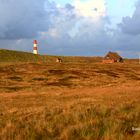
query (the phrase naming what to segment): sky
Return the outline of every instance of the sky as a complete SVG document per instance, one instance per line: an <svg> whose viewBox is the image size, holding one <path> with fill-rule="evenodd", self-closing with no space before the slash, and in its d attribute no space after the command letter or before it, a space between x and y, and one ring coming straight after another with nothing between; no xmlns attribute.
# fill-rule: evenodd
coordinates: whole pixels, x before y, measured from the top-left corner
<svg viewBox="0 0 140 140"><path fill-rule="evenodd" d="M140 51L140 0L38 0L30 0L26 1L22 0L0 0L0 48L4 49L8 49L32 52L33 46L33 40L37 38L38 44L38 50L40 54L56 55L83 56L103 56L109 51L113 51L117 52L124 57L131 58L138 58Z"/></svg>

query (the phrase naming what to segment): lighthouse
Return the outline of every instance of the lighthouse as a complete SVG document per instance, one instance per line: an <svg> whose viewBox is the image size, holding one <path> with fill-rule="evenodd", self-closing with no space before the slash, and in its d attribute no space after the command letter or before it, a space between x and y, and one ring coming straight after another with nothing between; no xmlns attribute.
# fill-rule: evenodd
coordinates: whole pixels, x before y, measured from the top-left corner
<svg viewBox="0 0 140 140"><path fill-rule="evenodd" d="M33 43L33 54L38 54L37 47L37 40L34 40Z"/></svg>

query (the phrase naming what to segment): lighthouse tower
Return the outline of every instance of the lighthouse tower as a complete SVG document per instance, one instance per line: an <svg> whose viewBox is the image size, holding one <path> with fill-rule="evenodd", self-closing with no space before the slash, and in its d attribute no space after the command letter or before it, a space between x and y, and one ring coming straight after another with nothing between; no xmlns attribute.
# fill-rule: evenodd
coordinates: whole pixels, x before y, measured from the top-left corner
<svg viewBox="0 0 140 140"><path fill-rule="evenodd" d="M34 40L33 43L33 54L38 54L37 47L37 40Z"/></svg>

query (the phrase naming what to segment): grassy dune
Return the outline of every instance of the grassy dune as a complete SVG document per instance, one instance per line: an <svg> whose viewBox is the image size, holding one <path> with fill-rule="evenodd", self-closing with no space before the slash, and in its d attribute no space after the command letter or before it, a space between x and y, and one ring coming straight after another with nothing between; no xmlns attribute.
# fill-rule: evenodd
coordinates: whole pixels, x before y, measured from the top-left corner
<svg viewBox="0 0 140 140"><path fill-rule="evenodd" d="M102 58L100 57L74 57L70 56L70 57L61 56L57 56L41 55L35 55L31 53L16 51L12 50L8 50L0 49L0 62L1 64L5 64L6 62L6 64L11 63L9 64L16 63L27 63L25 62L30 63L28 62L37 63L54 63L57 57L61 58L64 61L68 63L68 62L70 63L79 62L77 63L84 62L100 62Z"/></svg>
<svg viewBox="0 0 140 140"><path fill-rule="evenodd" d="M103 64L99 62L102 58L78 57L60 57L63 59L63 63L59 64L55 63L56 56L35 56L43 58L44 61L38 61L42 59L34 60L34 55L23 53L24 56L29 55L27 58L22 56L21 52L16 52L16 61L12 56L10 61L5 55L5 59L0 52L0 62L1 60L0 69L0 139L5 140L140 140L140 131L133 131L132 128L140 128L140 66L137 62L137 60L128 60L122 64ZM29 58L31 58L29 62Z"/></svg>

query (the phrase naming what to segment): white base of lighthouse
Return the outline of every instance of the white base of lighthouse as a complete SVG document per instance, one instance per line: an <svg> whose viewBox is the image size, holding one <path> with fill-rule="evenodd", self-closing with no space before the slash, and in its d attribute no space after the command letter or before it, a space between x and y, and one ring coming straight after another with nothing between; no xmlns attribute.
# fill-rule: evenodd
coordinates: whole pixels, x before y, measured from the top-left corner
<svg viewBox="0 0 140 140"><path fill-rule="evenodd" d="M33 54L38 54L37 50L33 50Z"/></svg>

